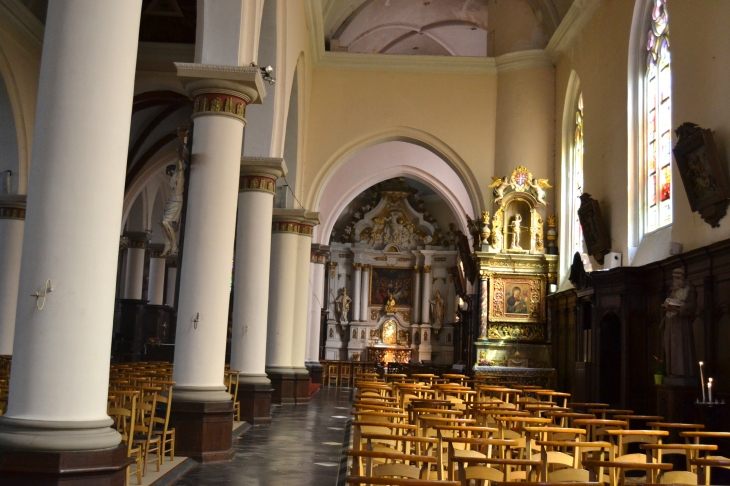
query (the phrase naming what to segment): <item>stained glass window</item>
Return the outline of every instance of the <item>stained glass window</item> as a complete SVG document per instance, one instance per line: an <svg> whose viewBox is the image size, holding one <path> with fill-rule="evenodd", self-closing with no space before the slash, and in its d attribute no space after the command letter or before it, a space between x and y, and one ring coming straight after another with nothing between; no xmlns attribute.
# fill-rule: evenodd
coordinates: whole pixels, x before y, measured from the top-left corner
<svg viewBox="0 0 730 486"><path fill-rule="evenodd" d="M672 192L671 175L672 171L671 154L671 78L668 19L666 5L667 0L652 0L653 3L647 45L646 97L646 153L645 157L646 205L646 231L649 232L672 223Z"/></svg>
<svg viewBox="0 0 730 486"><path fill-rule="evenodd" d="M583 103L582 94L579 94L576 106L575 117L575 130L573 150L573 162L571 178L572 180L572 188L571 192L572 208L571 243L572 247L570 253L571 257L577 252L583 253L583 237L578 215L578 209L580 205L579 198L583 192L583 186L584 182L583 173L583 156L584 152L583 133Z"/></svg>

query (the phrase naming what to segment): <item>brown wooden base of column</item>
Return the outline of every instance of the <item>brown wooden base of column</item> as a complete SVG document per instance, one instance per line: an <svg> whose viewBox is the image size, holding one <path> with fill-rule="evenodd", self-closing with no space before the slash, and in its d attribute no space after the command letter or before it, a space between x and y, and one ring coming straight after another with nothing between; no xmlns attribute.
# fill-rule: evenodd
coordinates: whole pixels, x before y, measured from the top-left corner
<svg viewBox="0 0 730 486"><path fill-rule="evenodd" d="M249 423L253 425L266 425L271 423L271 417L272 385L268 384L254 384L240 383L238 391L238 396L241 406L241 420Z"/></svg>
<svg viewBox="0 0 730 486"><path fill-rule="evenodd" d="M272 389L271 402L275 404L280 404L284 405L289 404L295 404L296 402L295 398L296 376L293 372L280 372L267 370L267 374L271 382Z"/></svg>
<svg viewBox="0 0 730 486"><path fill-rule="evenodd" d="M126 482L126 467L134 461L126 457L127 448L124 444L115 448L96 451L80 451L46 452L11 450L0 450L0 483L4 486L26 486L30 485L45 486L124 486Z"/></svg>
<svg viewBox="0 0 730 486"><path fill-rule="evenodd" d="M170 427L176 430L175 455L188 457L204 463L231 460L234 454L232 445L233 405L232 401L222 402L177 402L173 400L170 418Z"/></svg>
<svg viewBox="0 0 730 486"><path fill-rule="evenodd" d="M307 363L307 368L310 374L311 382L314 384L323 384L323 366L319 363Z"/></svg>
<svg viewBox="0 0 730 486"><path fill-rule="evenodd" d="M304 405L309 403L310 376L308 372L303 370L298 372L296 376L295 393L295 403L298 405Z"/></svg>

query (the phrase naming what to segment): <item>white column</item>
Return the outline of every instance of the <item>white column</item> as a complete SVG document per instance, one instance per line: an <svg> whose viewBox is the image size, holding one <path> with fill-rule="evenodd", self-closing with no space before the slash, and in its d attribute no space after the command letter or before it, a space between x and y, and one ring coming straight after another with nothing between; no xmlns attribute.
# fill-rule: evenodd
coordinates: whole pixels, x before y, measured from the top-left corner
<svg viewBox="0 0 730 486"><path fill-rule="evenodd" d="M176 259L172 261L167 261L167 277L166 288L165 305L171 307L175 307L175 293L177 277L177 263Z"/></svg>
<svg viewBox="0 0 730 486"><path fill-rule="evenodd" d="M164 294L165 290L166 259L155 256L150 258L149 270L148 289L147 296L148 304L153 305L163 305ZM160 254L156 252L152 254Z"/></svg>
<svg viewBox="0 0 730 486"><path fill-rule="evenodd" d="M322 309L325 305L325 297L324 293L326 266L326 254L322 250L321 245L312 245L319 247L317 251L311 253L311 266L312 284L310 293L311 297L309 311L308 335L307 340L307 352L305 358L306 362L319 365L320 351L320 342Z"/></svg>
<svg viewBox="0 0 730 486"><path fill-rule="evenodd" d="M431 265L423 265L423 278L421 300L421 318L420 320L422 324L430 324L430 300L432 283L431 274Z"/></svg>
<svg viewBox="0 0 730 486"><path fill-rule="evenodd" d="M353 267L354 269L351 280L353 284L352 297L352 322L357 322L361 320L360 317L361 288L361 273L362 263L353 263Z"/></svg>
<svg viewBox="0 0 730 486"><path fill-rule="evenodd" d="M284 209L275 209L273 214L268 311L268 323L266 347L266 370L269 375L273 372L282 373L290 373L292 366L292 339L295 303L293 298L296 292L296 277L300 224L305 215L306 210Z"/></svg>
<svg viewBox="0 0 730 486"><path fill-rule="evenodd" d="M414 267L413 298L413 306L412 311L411 322L415 324L420 323L421 309L421 271L420 267L416 266Z"/></svg>
<svg viewBox="0 0 730 486"><path fill-rule="evenodd" d="M267 321L270 280L269 276L271 253L273 200L277 179L286 173L286 166L283 159L243 157L241 161L241 173L239 185L238 216L236 247L233 313L233 326L231 346L231 368L241 371L240 382L250 383L271 384L265 373L267 337Z"/></svg>
<svg viewBox="0 0 730 486"><path fill-rule="evenodd" d="M186 222L183 253L181 265L173 379L176 401L210 402L231 400L223 383L230 294L230 283L234 246L242 138L245 121L245 105L259 98L260 72L257 68L176 63L178 76L182 78L189 95L194 98L193 114L194 126L190 174L186 206Z"/></svg>
<svg viewBox="0 0 730 486"><path fill-rule="evenodd" d="M127 233L125 235L129 240L127 251L124 294L124 299L130 299L141 300L143 292L144 268L147 243L147 233Z"/></svg>
<svg viewBox="0 0 730 486"><path fill-rule="evenodd" d="M26 200L26 196L8 195L0 196L0 355L12 355L15 326L22 250Z"/></svg>
<svg viewBox="0 0 730 486"><path fill-rule="evenodd" d="M360 314L360 321L368 321L369 309L368 304L369 300L370 284L370 265L363 264L362 267L361 302L360 300L361 307Z"/></svg>
<svg viewBox="0 0 730 486"><path fill-rule="evenodd" d="M119 244L119 223L122 211L141 6L141 0L122 2L100 2L96 0L76 0L72 2L50 2L48 6L38 91L18 299L14 350L8 410L0 419L0 448L35 450L92 450L116 447L121 439L107 414L108 379ZM47 287L54 288L45 299L31 297L36 291L45 296Z"/></svg>
<svg viewBox="0 0 730 486"><path fill-rule="evenodd" d="M320 215L316 212L307 211L301 225L297 243L296 282L294 298L294 311L293 330L291 335L292 341L292 367L297 369L298 374L309 374L305 366L307 331L310 289L310 266L313 227L320 223Z"/></svg>

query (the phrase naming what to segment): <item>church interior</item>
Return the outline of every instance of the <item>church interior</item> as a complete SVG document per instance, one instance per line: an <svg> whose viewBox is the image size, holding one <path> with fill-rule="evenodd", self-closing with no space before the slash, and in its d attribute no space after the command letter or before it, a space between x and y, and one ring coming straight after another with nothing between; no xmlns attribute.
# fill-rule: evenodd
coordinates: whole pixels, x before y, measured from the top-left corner
<svg viewBox="0 0 730 486"><path fill-rule="evenodd" d="M371 485L730 484L730 364L721 351L730 343L730 41L728 0L0 0L0 485Z"/></svg>

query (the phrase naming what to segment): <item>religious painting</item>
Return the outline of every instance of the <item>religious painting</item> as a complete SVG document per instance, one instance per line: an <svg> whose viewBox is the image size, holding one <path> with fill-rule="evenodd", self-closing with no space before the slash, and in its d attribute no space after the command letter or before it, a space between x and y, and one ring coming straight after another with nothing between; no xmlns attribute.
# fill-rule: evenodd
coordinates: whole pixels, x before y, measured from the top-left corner
<svg viewBox="0 0 730 486"><path fill-rule="evenodd" d="M720 163L711 130L702 128L690 123L684 123L675 132L679 139L673 151L688 199L692 210L700 213L704 220L714 227L719 226L719 221L725 214L730 196L730 188Z"/></svg>
<svg viewBox="0 0 730 486"><path fill-rule="evenodd" d="M390 299L390 295L392 295L396 307L410 307L412 304L412 294L411 290L412 282L412 270L409 268L373 267L371 272L370 291L370 305L375 306L382 306L387 304Z"/></svg>
<svg viewBox="0 0 730 486"><path fill-rule="evenodd" d="M489 279L490 286L489 293L490 298L489 315L489 322L507 322L542 323L545 319L545 305L546 283L544 275L526 275L505 274L495 275Z"/></svg>
<svg viewBox="0 0 730 486"><path fill-rule="evenodd" d="M397 343L397 325L395 321L391 319L384 321L382 328L382 339L383 343L391 345Z"/></svg>

